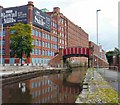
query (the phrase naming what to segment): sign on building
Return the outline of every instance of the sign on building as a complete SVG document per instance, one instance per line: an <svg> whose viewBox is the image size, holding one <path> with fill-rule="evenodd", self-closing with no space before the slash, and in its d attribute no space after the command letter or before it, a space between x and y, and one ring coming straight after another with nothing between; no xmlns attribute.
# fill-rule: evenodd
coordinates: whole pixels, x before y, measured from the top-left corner
<svg viewBox="0 0 120 105"><path fill-rule="evenodd" d="M50 16L46 14L40 10L34 7L33 12L33 25L34 25L41 28L46 30L49 31L51 30L51 20Z"/></svg>
<svg viewBox="0 0 120 105"><path fill-rule="evenodd" d="M2 22L4 26L8 26L13 25L16 23L22 22L23 23L27 23L28 11L28 10L27 6L21 6L17 7L13 7L7 8L3 8L2 13L1 17L2 15Z"/></svg>

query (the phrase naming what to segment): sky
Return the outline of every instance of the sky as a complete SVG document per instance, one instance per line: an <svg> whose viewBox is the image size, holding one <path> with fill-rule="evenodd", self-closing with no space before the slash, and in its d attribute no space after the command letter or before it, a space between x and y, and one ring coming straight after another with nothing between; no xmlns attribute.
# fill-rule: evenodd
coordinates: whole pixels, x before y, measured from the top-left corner
<svg viewBox="0 0 120 105"><path fill-rule="evenodd" d="M39 9L47 8L50 12L51 11L53 10L53 7L58 7L60 8L60 12L70 20L83 29L89 36L89 40L95 42L93 43L97 43L96 26L96 10L100 9L101 11L98 12L98 41L102 46L103 49L107 51L112 50L116 47L118 47L118 3L120 0L31 0L32 1L33 1L35 7L36 7ZM30 0L4 0L0 0L0 6L1 4L4 8L18 6L22 5L26 5Z"/></svg>

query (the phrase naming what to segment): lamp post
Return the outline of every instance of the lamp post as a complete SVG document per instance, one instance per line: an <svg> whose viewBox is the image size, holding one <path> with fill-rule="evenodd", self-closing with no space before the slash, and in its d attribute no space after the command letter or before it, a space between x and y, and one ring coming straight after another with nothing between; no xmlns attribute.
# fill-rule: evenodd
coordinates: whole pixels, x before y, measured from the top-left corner
<svg viewBox="0 0 120 105"><path fill-rule="evenodd" d="M0 44L1 48L0 46L1 53L0 51L0 66L2 66L2 41L3 37L2 39L3 35L3 30L2 17L2 8L4 7L0 6L0 36L1 40L0 38L1 43Z"/></svg>
<svg viewBox="0 0 120 105"><path fill-rule="evenodd" d="M98 45L99 47L98 42L98 12L101 11L100 9L98 10L96 10L96 28L97 40L97 45L98 49L97 47L97 54L99 52L99 48ZM100 55L97 55L97 60L96 58L97 62L97 71L98 69L98 56Z"/></svg>

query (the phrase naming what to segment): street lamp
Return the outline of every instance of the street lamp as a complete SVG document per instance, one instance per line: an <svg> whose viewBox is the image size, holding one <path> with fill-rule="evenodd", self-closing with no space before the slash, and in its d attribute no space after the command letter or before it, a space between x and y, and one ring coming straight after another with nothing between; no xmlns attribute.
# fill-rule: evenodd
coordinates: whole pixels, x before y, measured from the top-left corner
<svg viewBox="0 0 120 105"><path fill-rule="evenodd" d="M0 46L1 46L0 51L1 49L0 56L1 54L0 59L0 66L2 66L2 41L3 37L2 39L3 35L2 37L3 33L3 29L2 18L2 8L4 7L0 6L0 36L1 40L0 41L1 41Z"/></svg>
<svg viewBox="0 0 120 105"><path fill-rule="evenodd" d="M100 46L98 44L98 12L101 11L100 9L98 10L96 10L96 28L97 40L97 46ZM98 58L99 54L97 57L97 71L98 69ZM99 51L99 47L97 49L97 54Z"/></svg>

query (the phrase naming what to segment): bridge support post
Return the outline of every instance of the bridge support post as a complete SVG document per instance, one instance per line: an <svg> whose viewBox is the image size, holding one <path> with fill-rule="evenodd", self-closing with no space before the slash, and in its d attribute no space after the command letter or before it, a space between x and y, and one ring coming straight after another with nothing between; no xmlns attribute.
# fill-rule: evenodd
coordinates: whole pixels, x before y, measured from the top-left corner
<svg viewBox="0 0 120 105"><path fill-rule="evenodd" d="M66 58L63 58L63 67L66 67Z"/></svg>
<svg viewBox="0 0 120 105"><path fill-rule="evenodd" d="M88 56L88 68L90 68L90 58Z"/></svg>

